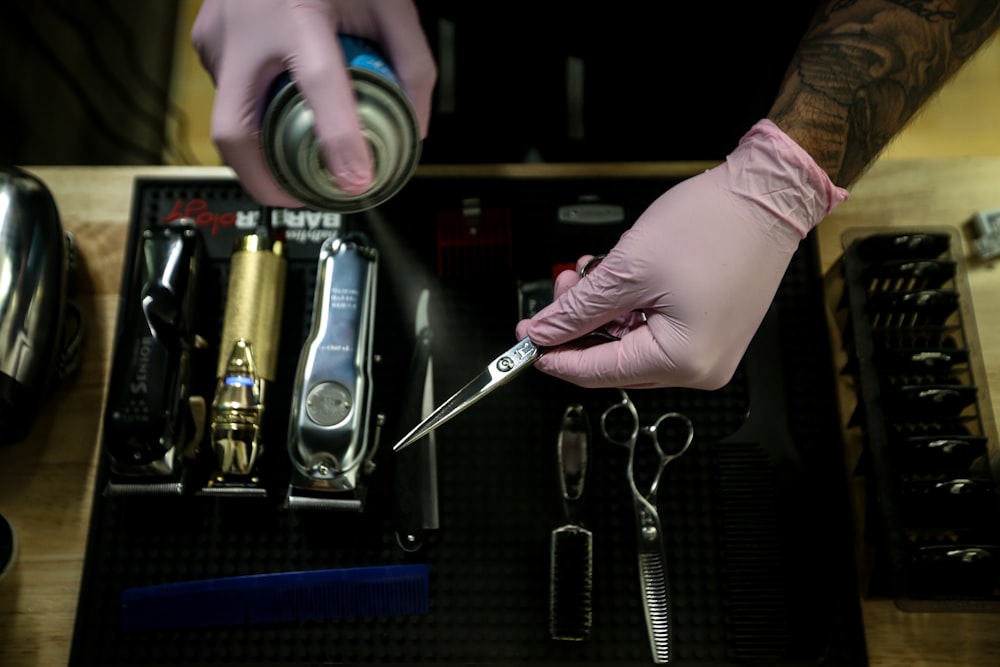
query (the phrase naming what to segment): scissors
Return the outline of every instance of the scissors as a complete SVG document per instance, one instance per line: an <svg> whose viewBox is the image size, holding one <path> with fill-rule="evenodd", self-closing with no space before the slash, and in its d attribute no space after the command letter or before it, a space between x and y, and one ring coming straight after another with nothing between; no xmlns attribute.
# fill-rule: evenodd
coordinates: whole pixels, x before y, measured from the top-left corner
<svg viewBox="0 0 1000 667"><path fill-rule="evenodd" d="M519 375L532 366L544 354L545 349L535 345L529 338L525 337L491 361L481 373L437 408L392 447L395 452L409 446ZM592 345L598 343L621 340L620 338L602 329L598 329L572 341L565 345ZM580 277L585 277L606 255L596 255L579 272Z"/></svg>
<svg viewBox="0 0 1000 667"><path fill-rule="evenodd" d="M657 493L660 480L667 464L684 454L693 440L694 430L692 422L683 413L669 412L661 414L652 424L641 425L636 407L625 390L619 389L621 399L603 411L600 421L601 434L610 442L628 449L627 477L633 498L636 520L640 584L651 650L655 663L670 662L671 653L672 621L662 526L657 509ZM650 439L658 461L646 491L641 491L635 477L636 446L641 434ZM679 445L666 450L662 441L676 430L667 430L668 422L678 422L682 438Z"/></svg>
<svg viewBox="0 0 1000 667"><path fill-rule="evenodd" d="M438 407L392 447L394 451L398 451L416 442L500 387L509 382L529 368L544 354L546 348L536 346L529 338L525 337L490 362L481 373ZM602 330L598 330L585 335L568 344L589 344L620 340L616 336Z"/></svg>

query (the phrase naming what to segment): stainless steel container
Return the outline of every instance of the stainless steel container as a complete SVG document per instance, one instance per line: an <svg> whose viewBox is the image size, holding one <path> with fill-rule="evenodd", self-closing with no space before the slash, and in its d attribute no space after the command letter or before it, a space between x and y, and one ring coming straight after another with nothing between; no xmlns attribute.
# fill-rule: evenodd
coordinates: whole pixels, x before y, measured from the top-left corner
<svg viewBox="0 0 1000 667"><path fill-rule="evenodd" d="M0 168L0 442L17 442L26 436L56 376L63 348L63 334L71 238L64 232L54 199L45 184L31 173L16 167Z"/></svg>
<svg viewBox="0 0 1000 667"><path fill-rule="evenodd" d="M315 134L314 115L288 73L282 74L272 86L262 124L262 147L269 169L282 188L311 208L342 213L358 212L374 207L396 194L411 177L419 161L420 135L415 112L387 62L369 42L348 36L341 36L340 41L352 81L363 132L371 149L375 170L372 186L362 195L349 195L337 186L323 161L321 148Z"/></svg>

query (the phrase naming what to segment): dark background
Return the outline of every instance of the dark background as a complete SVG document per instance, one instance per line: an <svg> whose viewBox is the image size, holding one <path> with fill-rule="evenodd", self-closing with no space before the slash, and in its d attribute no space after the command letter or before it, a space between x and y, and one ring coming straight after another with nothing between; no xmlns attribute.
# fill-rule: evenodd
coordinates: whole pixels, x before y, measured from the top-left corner
<svg viewBox="0 0 1000 667"><path fill-rule="evenodd" d="M730 4L628 1L609 4L555 1L486 3L437 0L417 3L424 28L440 68L430 134L422 149L424 163L458 163L668 160L716 160L728 154L751 125L765 115L816 3L792 1ZM187 117L201 110L173 107L168 96L175 45L188 36L177 34L180 0L135 1L123 0L0 0L0 164L186 164L195 162L181 141L172 151L165 139L165 126L186 137Z"/></svg>
<svg viewBox="0 0 1000 667"><path fill-rule="evenodd" d="M179 2L175 0L137 1L131 0L0 0L0 163L46 165L155 164L184 162L164 155L167 116L181 116L183 111L170 108L168 95Z"/></svg>

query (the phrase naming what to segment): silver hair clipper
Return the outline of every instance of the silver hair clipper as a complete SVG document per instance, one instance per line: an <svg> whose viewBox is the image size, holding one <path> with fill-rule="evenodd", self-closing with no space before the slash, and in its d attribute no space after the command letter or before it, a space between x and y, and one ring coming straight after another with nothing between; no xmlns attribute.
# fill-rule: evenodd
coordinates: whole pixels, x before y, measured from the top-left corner
<svg viewBox="0 0 1000 667"><path fill-rule="evenodd" d="M364 477L378 438L378 427L373 428L371 410L372 384L371 371L378 261L378 253L362 234L328 238L320 249L311 329L300 356L293 393L289 425L288 448L293 470L287 496L287 506L360 511L364 508Z"/></svg>

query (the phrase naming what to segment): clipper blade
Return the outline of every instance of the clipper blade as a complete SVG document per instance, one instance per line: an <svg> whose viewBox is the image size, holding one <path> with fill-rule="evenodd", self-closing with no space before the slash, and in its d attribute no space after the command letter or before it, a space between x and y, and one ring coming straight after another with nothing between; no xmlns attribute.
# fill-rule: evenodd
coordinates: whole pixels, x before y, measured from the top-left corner
<svg viewBox="0 0 1000 667"><path fill-rule="evenodd" d="M246 481L212 480L207 484L197 491L197 495L203 496L226 497L251 497L264 498L268 497L268 490L260 485L260 481L255 479Z"/></svg>
<svg viewBox="0 0 1000 667"><path fill-rule="evenodd" d="M364 508L364 498L334 498L317 495L305 495L301 489L290 489L286 497L286 506L291 509L315 509L363 512Z"/></svg>
<svg viewBox="0 0 1000 667"><path fill-rule="evenodd" d="M143 481L125 482L110 480L105 487L104 495L108 497L133 496L143 496L184 495L185 484L183 480L163 482L153 482Z"/></svg>
<svg viewBox="0 0 1000 667"><path fill-rule="evenodd" d="M187 401L193 423L193 431L190 439L184 448L171 448L161 461L150 467L154 469L162 469L164 474L154 475L128 475L115 470L114 461L103 493L107 497L136 496L165 496L186 495L190 484L189 464L185 459L194 457L197 453L197 447L203 436L203 425L206 414L204 397L192 396Z"/></svg>
<svg viewBox="0 0 1000 667"><path fill-rule="evenodd" d="M288 487L285 499L285 506L290 509L312 509L363 512L365 504L366 486L361 486L351 490L333 492L328 488L315 486L315 480L311 480L300 474L295 472L292 480Z"/></svg>

